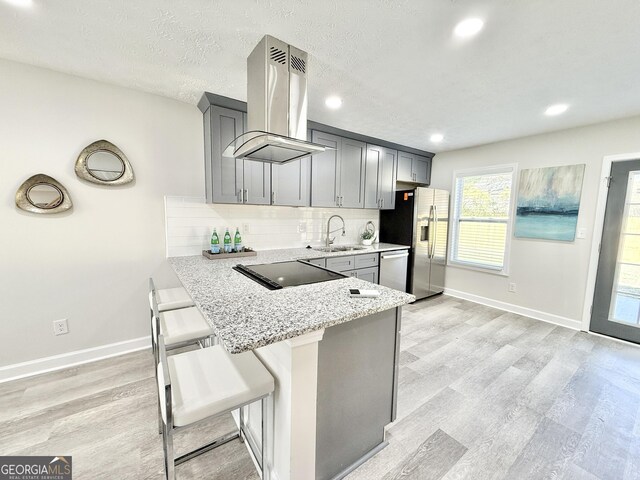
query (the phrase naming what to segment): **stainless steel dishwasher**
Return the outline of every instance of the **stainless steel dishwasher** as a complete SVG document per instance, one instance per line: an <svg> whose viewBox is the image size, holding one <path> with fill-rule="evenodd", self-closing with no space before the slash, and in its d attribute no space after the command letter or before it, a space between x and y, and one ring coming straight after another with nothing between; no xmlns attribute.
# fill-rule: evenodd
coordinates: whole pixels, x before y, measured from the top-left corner
<svg viewBox="0 0 640 480"><path fill-rule="evenodd" d="M396 251L384 252L380 254L380 265L379 284L391 288L405 292L406 290L407 274L408 260L409 254L408 250L400 250Z"/></svg>

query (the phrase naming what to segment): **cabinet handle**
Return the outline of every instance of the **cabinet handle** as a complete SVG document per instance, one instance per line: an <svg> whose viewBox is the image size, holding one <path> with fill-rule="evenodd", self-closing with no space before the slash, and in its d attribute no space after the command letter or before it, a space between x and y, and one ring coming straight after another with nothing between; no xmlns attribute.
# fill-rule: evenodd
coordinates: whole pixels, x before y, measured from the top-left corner
<svg viewBox="0 0 640 480"><path fill-rule="evenodd" d="M244 203L248 203L249 200L248 195L248 189L245 189L244 192L245 196Z"/></svg>
<svg viewBox="0 0 640 480"><path fill-rule="evenodd" d="M238 190L237 199L238 197L238 203L243 203L243 196L244 190Z"/></svg>
<svg viewBox="0 0 640 480"><path fill-rule="evenodd" d="M275 205L276 201L276 193L274 190L272 193L271 203Z"/></svg>
<svg viewBox="0 0 640 480"><path fill-rule="evenodd" d="M384 208L384 198L381 198L381 208Z"/></svg>

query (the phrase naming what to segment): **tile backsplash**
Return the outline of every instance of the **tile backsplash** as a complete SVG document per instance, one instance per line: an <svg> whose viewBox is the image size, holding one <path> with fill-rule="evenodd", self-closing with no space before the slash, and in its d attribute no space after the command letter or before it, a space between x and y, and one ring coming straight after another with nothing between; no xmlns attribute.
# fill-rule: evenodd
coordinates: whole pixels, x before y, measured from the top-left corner
<svg viewBox="0 0 640 480"><path fill-rule="evenodd" d="M221 240L226 226L234 232L236 227L240 228L244 245L259 250L300 247L323 244L327 220L333 213L344 217L346 234L344 238L336 231L336 244L352 244L360 242L360 235L368 221L372 221L377 229L379 225L379 210L365 209L325 208L206 204L204 197L165 196L166 257L199 255L203 249L208 248L213 227L217 228ZM339 220L333 220L332 229L340 228Z"/></svg>

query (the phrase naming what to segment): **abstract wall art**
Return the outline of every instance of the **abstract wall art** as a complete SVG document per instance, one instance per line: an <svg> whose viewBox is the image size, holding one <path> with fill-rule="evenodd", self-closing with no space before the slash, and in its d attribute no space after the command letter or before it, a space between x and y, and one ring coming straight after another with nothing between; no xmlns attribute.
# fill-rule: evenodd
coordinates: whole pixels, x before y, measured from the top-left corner
<svg viewBox="0 0 640 480"><path fill-rule="evenodd" d="M585 165L579 164L565 166L530 169L522 170L520 174L514 235L520 238L529 238L562 241L573 241L575 237Z"/></svg>

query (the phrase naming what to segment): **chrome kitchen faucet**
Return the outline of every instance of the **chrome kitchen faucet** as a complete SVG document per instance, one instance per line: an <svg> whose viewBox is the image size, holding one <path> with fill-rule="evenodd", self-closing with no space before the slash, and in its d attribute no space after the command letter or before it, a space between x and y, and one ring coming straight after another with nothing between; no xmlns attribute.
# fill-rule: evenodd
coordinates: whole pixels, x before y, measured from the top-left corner
<svg viewBox="0 0 640 480"><path fill-rule="evenodd" d="M342 230L342 236L345 236L346 233L345 228L345 223L343 218L339 215L333 215L328 219L327 226L326 240L326 244L327 250L336 238L331 239L329 234ZM330 229L331 220L336 217L340 219L342 223L342 227L332 231Z"/></svg>

